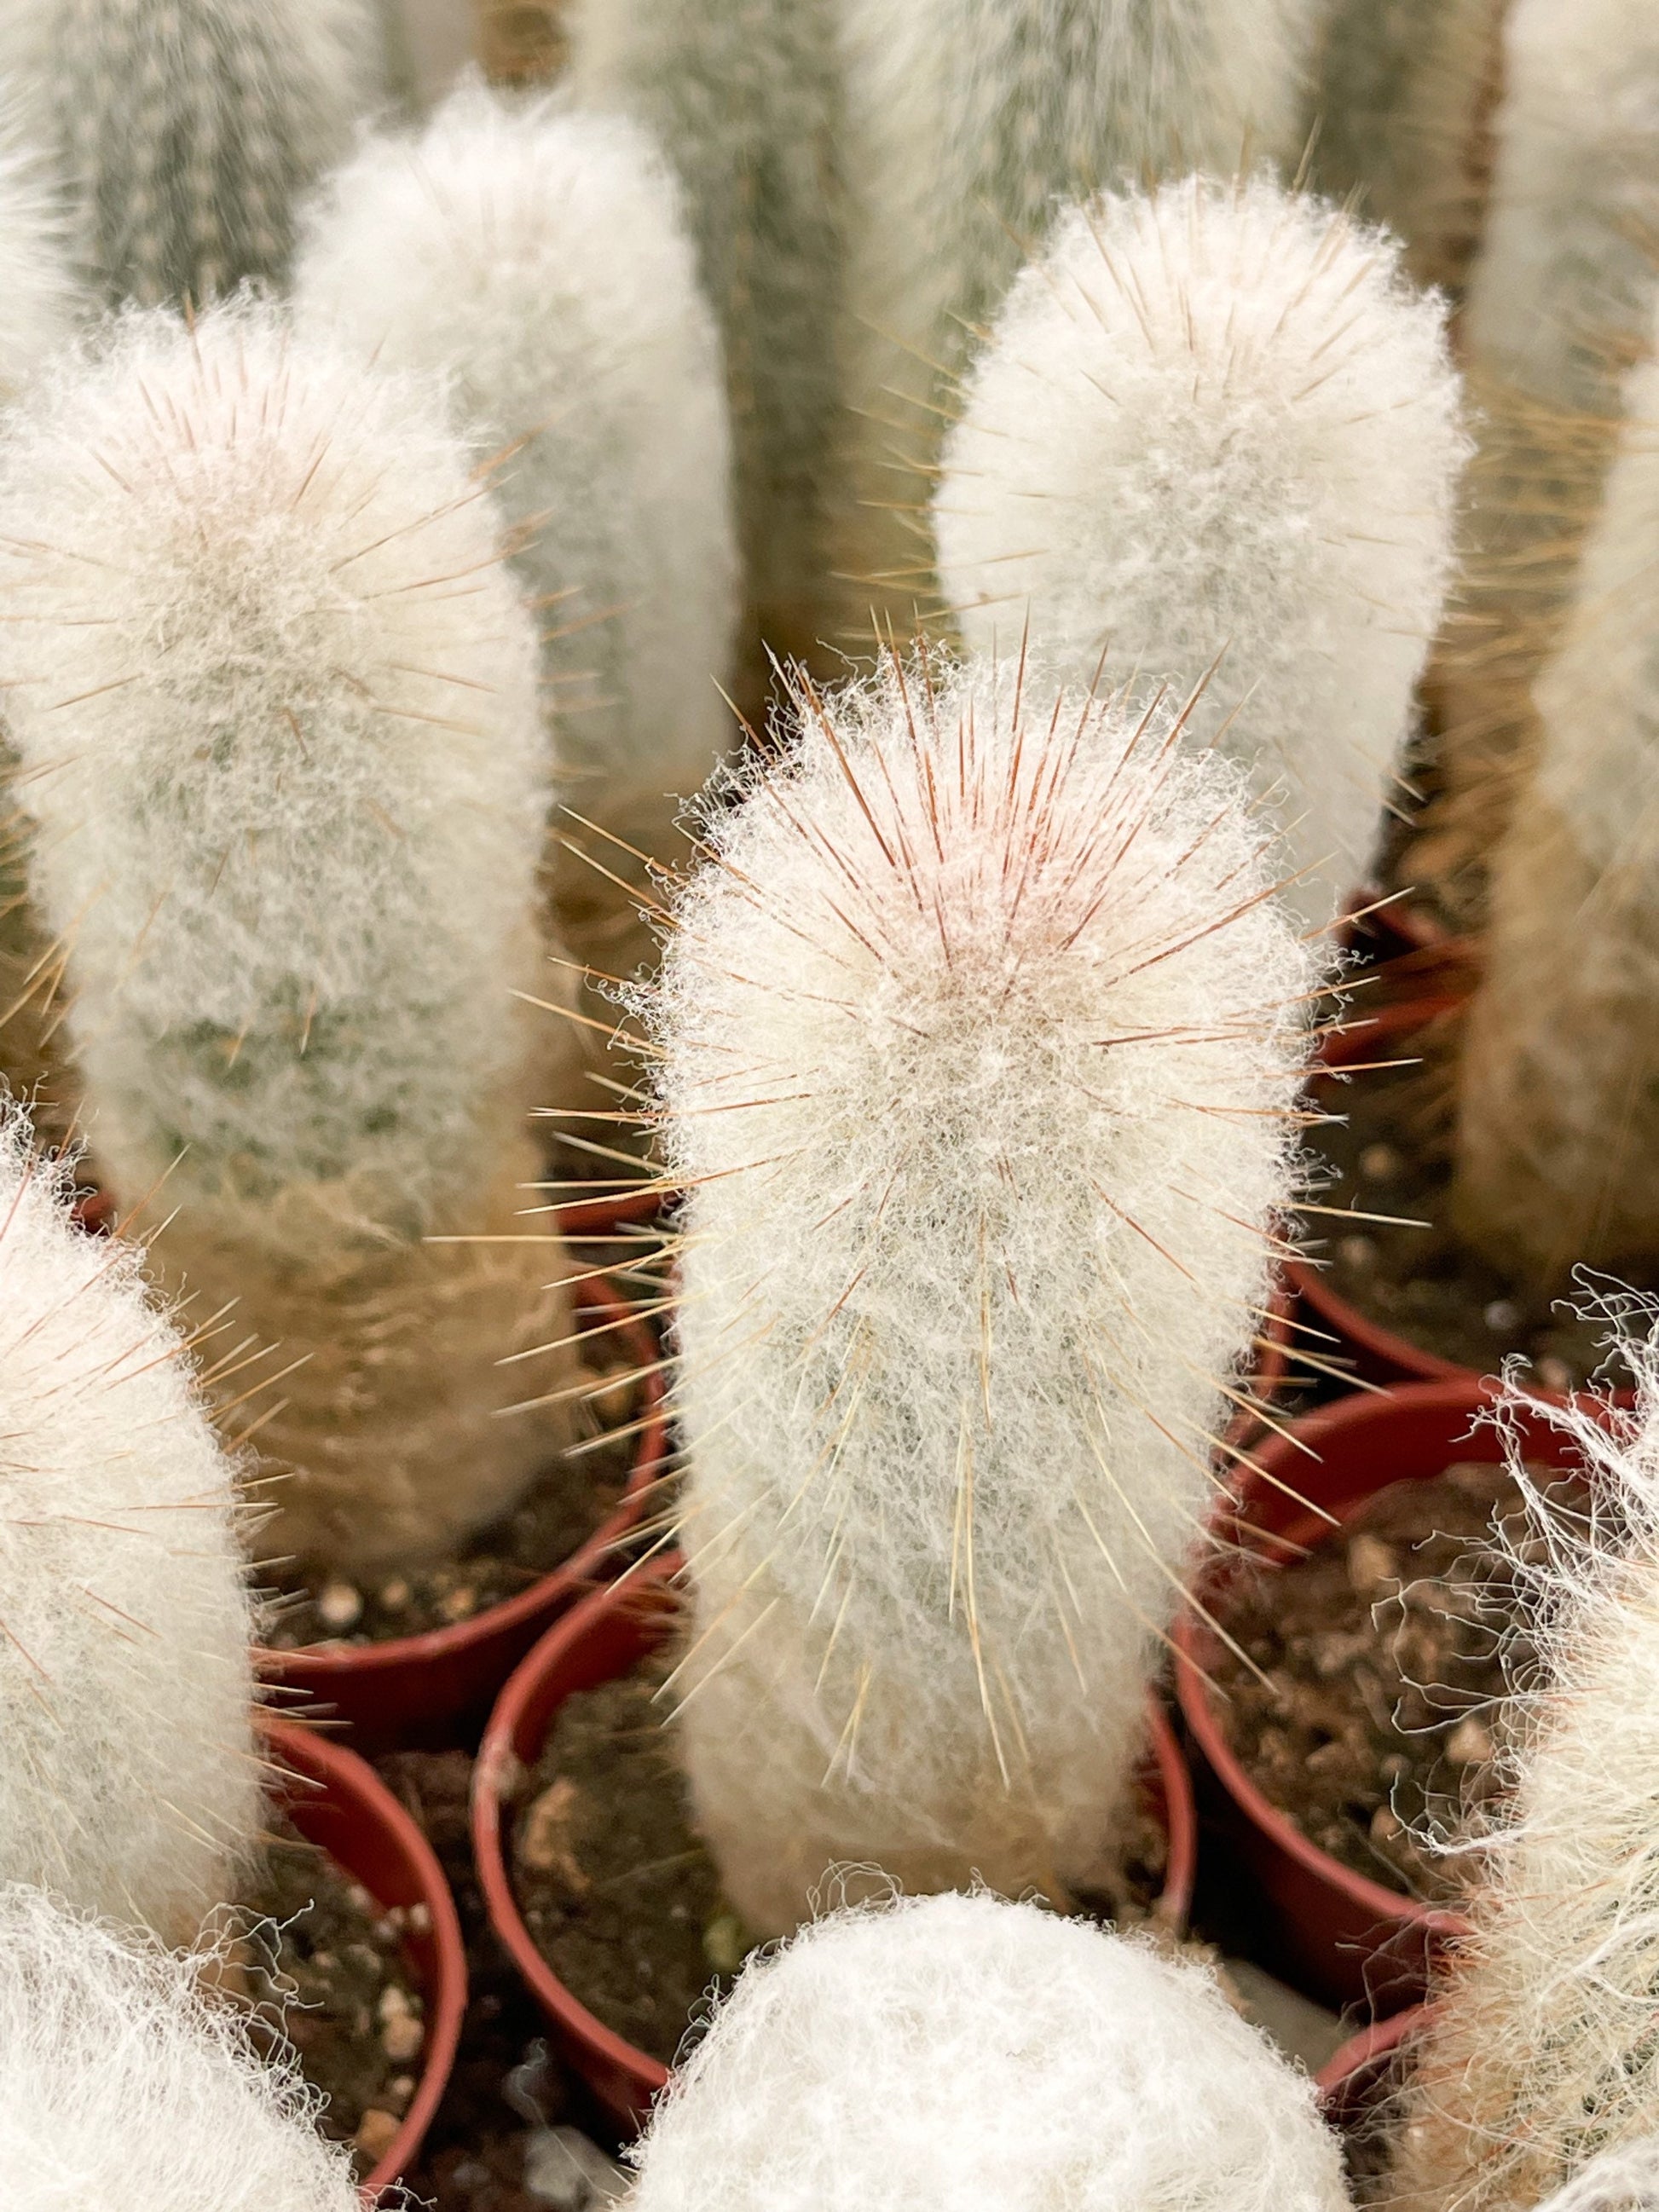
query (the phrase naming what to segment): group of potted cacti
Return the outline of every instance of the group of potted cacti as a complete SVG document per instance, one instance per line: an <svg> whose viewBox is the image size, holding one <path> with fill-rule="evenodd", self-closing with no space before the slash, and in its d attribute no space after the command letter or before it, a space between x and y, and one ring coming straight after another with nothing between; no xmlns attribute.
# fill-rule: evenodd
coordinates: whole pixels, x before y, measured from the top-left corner
<svg viewBox="0 0 1659 2212"><path fill-rule="evenodd" d="M0 913L0 2195L23 2211L334 2212L409 2168L457 2046L465 1977L455 1911L425 1840L330 1719L358 1745L473 1740L475 1857L494 1928L634 2152L641 2211L879 2205L1252 2212L1538 2212L1659 2204L1659 1387L1649 809L1659 677L1659 36L1632 0L479 0L496 87L471 77L428 116L395 113L375 0L6 0L0 6L0 713L9 792ZM1514 1480L1476 1589L1512 1684L1473 1736L1494 1782L1444 1837L1456 1896L1415 1899L1337 1863L1237 1755L1218 1682L1233 1594L1344 1542L1364 1603L1425 1603L1359 1517L1390 1485L1501 1460ZM281 2044L254 1937L265 1828L305 1838L401 1943L410 1982L369 2029L407 2068L346 2146ZM1270 1966L1317 1996L1386 2015L1317 2088L1239 2016L1186 1938L1197 1830L1178 1705L1224 1885L1252 1891ZM690 1954L720 1991L675 2063L629 2044L574 1967L647 1891L684 1923L690 1863L716 1905ZM1559 1348L1546 1317L1581 1265L1628 1277ZM612 1834L605 1796L645 1710L669 1722ZM1370 2129L1380 2181L1346 2172L1335 2118ZM583 1939L548 1949L532 1863ZM1278 1391L1368 1389L1298 1413ZM1617 1350L1594 1396L1583 1333Z"/></svg>

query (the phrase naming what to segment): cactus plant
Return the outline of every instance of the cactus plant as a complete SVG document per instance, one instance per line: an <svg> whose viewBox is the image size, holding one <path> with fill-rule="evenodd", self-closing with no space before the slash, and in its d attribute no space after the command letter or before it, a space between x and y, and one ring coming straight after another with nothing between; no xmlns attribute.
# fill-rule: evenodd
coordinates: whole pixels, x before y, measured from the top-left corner
<svg viewBox="0 0 1659 2212"><path fill-rule="evenodd" d="M1513 0L1504 23L1501 99L1494 120L1494 158L1485 238L1470 272L1462 337L1482 435L1471 482L1472 532L1458 619L1445 637L1438 681L1443 701L1443 780L1446 791L1408 864L1408 875L1443 881L1473 920L1480 915L1482 855L1499 836L1537 744L1530 687L1558 641L1583 537L1595 514L1620 418L1621 377L1641 355L1659 270L1659 17L1640 0Z"/></svg>
<svg viewBox="0 0 1659 2212"><path fill-rule="evenodd" d="M483 449L501 456L491 477L518 543L514 562L543 617L546 666L570 807L621 844L570 828L608 873L561 854L553 868L563 933L578 955L613 973L639 957L637 910L609 878L643 879L629 851L677 858L676 795L700 788L729 741L732 720L717 687L727 683L738 578L729 505L729 443L716 334L698 289L673 184L636 126L620 118L562 112L545 101L510 107L475 84L461 89L416 138L370 140L335 178L303 246L296 283L301 321L320 317L386 367L452 373L457 413Z"/></svg>
<svg viewBox="0 0 1659 2212"><path fill-rule="evenodd" d="M255 2052L232 2009L204 1996L199 1959L129 1943L107 1927L70 1913L41 1892L15 1884L0 1888L0 2162L8 2212L99 2212L118 2204L125 2212L355 2212L359 2203L348 2154L318 2135L315 2099L301 2085L291 2063Z"/></svg>
<svg viewBox="0 0 1659 2212"><path fill-rule="evenodd" d="M35 1158L22 1109L0 1106L0 1370L7 1448L0 1476L0 1728L8 1749L0 1800L0 1881L42 1884L83 1909L148 1926L170 1942L191 1941L206 1915L233 1893L236 1866L259 1821L259 1788L251 1737L250 1615L240 1553L234 1473L209 1426L178 1330L146 1296L139 1252L82 1232L70 1215L70 1170Z"/></svg>
<svg viewBox="0 0 1659 2212"><path fill-rule="evenodd" d="M991 320L1024 258L1040 246L1056 198L1078 198L1131 174L1199 169L1228 176L1261 155L1296 159L1300 151L1299 80L1310 44L1316 8L1307 0L843 0L848 236L842 348L848 446L839 464L837 489L848 503L837 538L837 568L854 580L849 611L855 621L872 605L903 627L931 592L926 510L951 376L963 365L973 333Z"/></svg>
<svg viewBox="0 0 1659 2212"><path fill-rule="evenodd" d="M681 2068L632 2156L641 2171L632 2201L638 2212L811 2212L844 2204L1059 2212L1085 2206L1139 2212L1347 2212L1339 2147L1316 2112L1312 2087L1236 2014L1203 1966L1161 1958L1149 1947L1028 1905L954 1894L834 1914L747 1967Z"/></svg>
<svg viewBox="0 0 1659 2212"><path fill-rule="evenodd" d="M1539 2209L1539 2212L1653 2212L1659 2204L1659 2136L1650 2136L1594 2160Z"/></svg>
<svg viewBox="0 0 1659 2212"><path fill-rule="evenodd" d="M1223 1392L1265 1295L1271 1225L1290 1194L1289 1134L1313 958L1268 896L1273 878L1230 764L1176 748L1173 715L1071 696L1027 714L1013 664L957 671L935 659L824 698L799 688L786 755L706 825L714 859L681 898L659 994L641 1006L658 1047L664 1143L687 1198L677 1390L689 1462L683 1527L696 1595L681 1728L696 1812L737 1910L758 1930L793 1929L830 1864L866 1860L917 1889L966 1881L1062 1896L1109 1879L1141 1735L1146 1676L1204 1519Z"/></svg>
<svg viewBox="0 0 1659 2212"><path fill-rule="evenodd" d="M1109 194L1064 217L1044 254L1024 270L965 386L962 415L947 438L934 512L943 592L971 649L1012 648L1029 623L1032 651L1071 683L1195 685L1218 659L1218 673L1186 723L1188 741L1217 744L1245 764L1269 815L1288 824L1293 901L1313 926L1325 925L1364 872L1413 715L1413 698L1450 574L1455 498L1465 446L1439 301L1418 297L1401 277L1398 246L1320 203L1286 194L1266 178L1233 185L1191 177L1156 190Z"/></svg>
<svg viewBox="0 0 1659 2212"><path fill-rule="evenodd" d="M1474 1931L1459 1943L1417 2055L1388 2205L1404 2212L1528 2212L1595 2158L1651 2136L1659 2119L1659 2053L1653 2014L1659 1844L1659 1352L1638 1340L1626 1348L1640 1380L1637 1411L1625 1415L1583 1401L1550 1416L1571 1435L1589 1475L1589 1502L1582 1516L1553 1510L1513 1449L1511 1468L1531 1508L1527 1531L1510 1544L1510 1568L1528 1589L1526 1677L1516 1684L1502 1813L1480 1843L1480 1875L1466 1908Z"/></svg>
<svg viewBox="0 0 1659 2212"><path fill-rule="evenodd" d="M1479 234L1487 152L1485 139L1498 70L1502 0L1334 0L1322 22L1310 100L1310 176L1316 189L1334 199L1358 197L1361 212L1405 241L1407 266L1418 282L1460 285Z"/></svg>
<svg viewBox="0 0 1659 2212"><path fill-rule="evenodd" d="M754 690L763 643L780 653L809 653L827 629L825 485L841 399L834 339L840 264L837 9L825 0L572 0L566 24L571 41L570 84L579 105L631 112L652 131L683 182L704 287L720 325L735 447L737 510L750 605L744 643L749 692Z"/></svg>
<svg viewBox="0 0 1659 2212"><path fill-rule="evenodd" d="M374 0L3 0L0 31L7 59L70 189L76 251L90 281L110 303L204 302L248 279L281 280L291 250L295 204L321 172L347 150L355 121L379 94L380 28Z"/></svg>
<svg viewBox="0 0 1659 2212"><path fill-rule="evenodd" d="M1487 957L1464 1041L1453 1206L1462 1235L1501 1267L1545 1284L1562 1284L1578 1262L1650 1274L1659 1252L1659 1107L1652 1037L1659 1001L1659 799L1653 764L1659 706L1659 363L1651 360L1626 380L1626 420L1601 510L1588 538L1561 641L1534 689L1540 747L1532 780L1495 857Z"/></svg>
<svg viewBox="0 0 1659 2212"><path fill-rule="evenodd" d="M562 1345L548 1378L556 1386L572 1361L559 1248L515 1218L538 1163L523 1124L534 1054L513 990L536 981L535 896L550 765L538 700L535 631L501 562L497 517L431 390L289 333L274 309L244 301L216 308L187 329L166 310L132 313L105 347L70 364L15 431L0 473L9 714L39 830L34 875L48 921L70 939L70 1019L100 1172L127 1207L166 1182L174 1219L156 1249L167 1281L188 1284L205 1312L234 1299L240 1324L298 1365L262 1414L261 1448L291 1474L276 1492L275 1542L307 1559L356 1567L431 1555L503 1510L568 1430L558 1391L533 1420L489 1418L525 1391L496 1361L515 1347Z"/></svg>

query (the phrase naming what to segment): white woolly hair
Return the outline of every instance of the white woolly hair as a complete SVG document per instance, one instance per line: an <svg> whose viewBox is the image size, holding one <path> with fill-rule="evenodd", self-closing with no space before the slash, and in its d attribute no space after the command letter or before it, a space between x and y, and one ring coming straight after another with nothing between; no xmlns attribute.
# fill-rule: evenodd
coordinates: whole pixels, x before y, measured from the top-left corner
<svg viewBox="0 0 1659 2212"><path fill-rule="evenodd" d="M934 510L942 588L971 649L1011 648L1029 621L1033 652L1085 685L1100 671L1192 686L1220 656L1220 671L1188 722L1188 742L1217 744L1242 763L1286 832L1293 903L1316 926L1328 923L1366 866L1413 716L1413 697L1450 576L1456 485L1467 449L1439 297L1419 295L1401 276L1399 246L1322 203L1285 193L1265 177L1234 185L1190 177L1150 192L1111 193L1066 216L1041 258L1024 270L966 384L961 418L949 434Z"/></svg>
<svg viewBox="0 0 1659 2212"><path fill-rule="evenodd" d="M109 1928L70 1914L43 1893L18 1885L0 1889L0 2164L7 2212L358 2212L348 2152L325 2142L317 2130L318 2097L302 2083L291 2059L254 2051L230 2005L204 1996L199 1959L125 1942Z"/></svg>
<svg viewBox="0 0 1659 2212"><path fill-rule="evenodd" d="M514 562L539 609L571 806L624 835L637 803L700 788L728 742L731 720L716 688L727 679L738 575L729 500L729 440L717 333L700 293L676 185L645 135L623 118L562 112L548 100L510 106L475 82L464 86L417 137L371 139L333 179L310 220L295 280L301 320L320 316L387 367L453 372L453 406L470 434L501 456L491 478L520 539Z"/></svg>
<svg viewBox="0 0 1659 2212"><path fill-rule="evenodd" d="M377 0L0 0L0 50L27 100L32 131L50 151L69 191L77 260L108 304L199 302L234 289L243 279L281 280L291 250L296 202L320 173L348 150L356 121L380 94L386 63Z"/></svg>
<svg viewBox="0 0 1659 2212"><path fill-rule="evenodd" d="M0 400L13 399L52 352L69 337L76 307L76 293L68 261L64 212L61 196L39 150L27 141L18 96L10 82L0 77Z"/></svg>
<svg viewBox="0 0 1659 2212"><path fill-rule="evenodd" d="M96 1109L97 1153L124 1196L138 1195L179 1159L169 1195L263 1199L293 1181L344 1178L418 1234L442 1202L487 1183L493 1165L478 1139L526 1057L510 989L533 972L532 915L550 769L538 703L534 630L499 559L495 511L426 384L368 368L332 342L290 335L275 310L240 301L185 325L163 310L129 315L106 350L72 360L18 424L0 467L8 712L39 831L35 890L67 951L73 1036Z"/></svg>
<svg viewBox="0 0 1659 2212"><path fill-rule="evenodd" d="M1650 2136L1595 2159L1538 2209L1540 2212L1659 2212L1659 2137Z"/></svg>
<svg viewBox="0 0 1659 2212"><path fill-rule="evenodd" d="M835 1913L749 1966L677 2073L636 2150L635 2212L1347 2212L1339 2144L1318 2118L1313 2086L1237 2014L1206 1968L1031 1905L950 1895Z"/></svg>
<svg viewBox="0 0 1659 2212"><path fill-rule="evenodd" d="M1290 1127L1315 961L1268 894L1273 879L1230 764L1178 750L1170 710L1139 723L1117 702L1073 697L1028 714L1015 664L956 670L944 659L884 668L825 700L798 687L782 757L739 786L741 804L708 820L712 860L680 898L659 999L641 1006L655 1039L668 1169L686 1188L678 1401L689 1457L684 1528L696 1595L684 1745L699 1814L735 1903L757 1929L793 1928L831 1861L872 1859L912 1887L953 1886L975 1869L1006 1893L1103 1879L1140 1732L1146 1674L1206 1515L1225 1385L1266 1295L1269 1231L1291 1192Z"/></svg>
<svg viewBox="0 0 1659 2212"><path fill-rule="evenodd" d="M229 1891L260 1820L260 1790L251 1735L250 1613L240 1550L232 1471L199 1402L185 1345L146 1292L138 1251L80 1231L69 1212L71 1170L33 1155L27 1115L0 1104L0 1881L44 1884L82 1908L149 1926L170 1942L188 1942Z"/></svg>
<svg viewBox="0 0 1659 2212"><path fill-rule="evenodd" d="M1493 122L1493 167L1483 247L1471 271L1462 334L1471 362L1552 405L1603 413L1616 411L1618 378L1632 342L1643 329L1659 271L1659 14L1644 0L1512 0L1504 22L1501 100Z"/></svg>
<svg viewBox="0 0 1659 2212"><path fill-rule="evenodd" d="M1474 1925L1451 1962L1419 2052L1389 2206L1431 2212L1528 2212L1598 2155L1651 2135L1659 2106L1659 2042L1652 1998L1659 1961L1659 1339L1626 1345L1638 1384L1636 1410L1620 1413L1583 1399L1547 1416L1571 1442L1587 1472L1590 1501L1582 1515L1554 1510L1516 1439L1507 1457L1529 1509L1526 1530L1506 1544L1506 1570L1523 1590L1520 1668L1512 1688L1513 1739L1492 1832L1476 1833L1481 1874L1466 1908ZM1532 1398L1514 1389L1508 1402L1537 1412Z"/></svg>
<svg viewBox="0 0 1659 2212"><path fill-rule="evenodd" d="M1261 155L1295 161L1301 150L1300 94L1319 4L1313 0L842 0L840 35L844 58L848 249L843 337L852 494L860 511L842 565L887 592L897 614L928 593L926 507L946 381L999 307L1009 283L1050 228L1056 198L1090 194L1123 177L1201 170L1227 176Z"/></svg>

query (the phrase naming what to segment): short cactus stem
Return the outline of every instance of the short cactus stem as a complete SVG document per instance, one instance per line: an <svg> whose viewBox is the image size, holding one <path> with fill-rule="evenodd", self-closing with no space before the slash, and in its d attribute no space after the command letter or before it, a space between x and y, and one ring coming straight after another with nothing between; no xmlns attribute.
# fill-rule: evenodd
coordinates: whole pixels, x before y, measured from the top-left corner
<svg viewBox="0 0 1659 2212"><path fill-rule="evenodd" d="M1020 275L963 388L960 417L947 437L933 513L945 603L972 650L1013 649L1027 632L1034 665L1079 687L1129 685L1142 697L1205 687L1182 725L1186 743L1218 744L1246 768L1265 818L1285 827L1287 896L1311 927L1327 927L1367 867L1416 718L1414 695L1451 574L1457 487L1467 447L1440 299L1423 296L1402 276L1399 245L1322 202L1286 192L1265 177L1235 185L1190 177L1153 190L1107 193L1060 219L1044 252Z"/></svg>
<svg viewBox="0 0 1659 2212"><path fill-rule="evenodd" d="M15 436L3 467L11 718L37 830L33 872L40 907L67 943L70 1021L100 1171L127 1210L166 1188L160 1269L270 1352L264 1370L229 1376L217 1395L232 1434L253 1431L276 1473L271 1550L352 1568L432 1554L502 1511L569 1431L570 1316L559 1243L524 1216L538 1170L524 1121L538 1085L530 1018L513 993L543 995L535 908L550 776L533 627L501 561L499 519L428 386L362 366L337 345L292 337L272 309L241 302L182 325L164 311L130 316L110 346L68 366ZM535 1416L496 1419L510 1403L551 1393ZM549 1347L539 1369L496 1364L538 1345ZM112 618L105 580L113 562L127 580Z"/></svg>
<svg viewBox="0 0 1659 2212"><path fill-rule="evenodd" d="M1078 693L1025 708L1017 665L890 663L866 687L797 692L781 756L705 825L712 860L679 898L660 992L641 1006L656 1046L667 1164L687 1187L677 1389L689 1462L683 1533L696 1601L680 1728L698 1815L739 1911L767 1932L794 1927L831 1864L872 1866L916 1890L985 1881L1060 1898L1111 1879L1142 1739L1145 1684L1206 1515L1225 1395L1265 1298L1273 1226L1291 1197L1293 1111L1315 959L1270 896L1274 877L1230 763L1172 750L1173 708L1139 714Z"/></svg>

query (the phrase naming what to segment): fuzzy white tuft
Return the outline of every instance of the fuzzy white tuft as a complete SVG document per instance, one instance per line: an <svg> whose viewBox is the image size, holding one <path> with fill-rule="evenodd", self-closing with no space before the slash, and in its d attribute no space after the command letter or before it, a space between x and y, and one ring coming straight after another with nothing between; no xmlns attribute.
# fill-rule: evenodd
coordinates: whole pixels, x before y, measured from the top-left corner
<svg viewBox="0 0 1659 2212"><path fill-rule="evenodd" d="M570 88L580 107L632 113L650 132L683 184L704 289L720 325L735 451L737 506L750 607L750 662L762 637L780 652L805 652L825 628L824 492L841 403L835 337L841 253L840 75L836 36L837 0L569 0L565 20L571 44Z"/></svg>
<svg viewBox="0 0 1659 2212"><path fill-rule="evenodd" d="M811 1927L779 1954L751 1962L677 2075L636 2152L635 2212L1346 2212L1339 2146L1317 2116L1313 2087L1231 2009L1206 1969L1034 1906L955 1894L836 1914Z"/></svg>
<svg viewBox="0 0 1659 2212"><path fill-rule="evenodd" d="M1644 0L1513 0L1504 27L1503 98L1495 118L1493 172L1483 246L1472 270L1462 331L1468 355L1484 371L1554 407L1616 413L1618 378L1644 325L1659 273L1659 14Z"/></svg>
<svg viewBox="0 0 1659 2212"><path fill-rule="evenodd" d="M291 337L276 311L246 302L216 308L189 330L164 310L131 314L105 348L70 362L17 427L0 468L8 710L38 831L33 872L40 902L65 948L76 1043L100 1168L129 1206L167 1177L166 1203L180 1214L156 1249L162 1267L297 1359L267 1445L360 1501L349 1544L391 1555L497 1511L547 1449L536 1425L485 1418L521 1390L494 1362L537 1328L542 1285L562 1271L553 1246L423 1247L426 1234L514 1231L515 1190L538 1171L522 1123L532 1053L514 987L535 985L535 908L550 777L533 627L499 557L496 513L426 383L368 369L337 344Z"/></svg>
<svg viewBox="0 0 1659 2212"><path fill-rule="evenodd" d="M1188 723L1188 741L1217 744L1250 769L1254 788L1286 829L1293 902L1311 924L1324 925L1364 871L1413 714L1413 698L1450 574L1455 489L1466 448L1441 303L1406 284L1393 240L1261 179L1236 186L1188 178L1152 193L1110 194L1066 216L1043 257L1024 271L966 386L963 415L949 436L934 511L943 590L970 647L1012 649L1029 621L1033 653L1085 686L1105 661L1109 678L1193 686L1220 655L1220 670Z"/></svg>
<svg viewBox="0 0 1659 2212"><path fill-rule="evenodd" d="M1659 2137L1650 2136L1596 2159L1538 2209L1538 2212L1659 2212Z"/></svg>
<svg viewBox="0 0 1659 2212"><path fill-rule="evenodd" d="M0 1889L0 2174L7 2212L358 2212L347 2153L322 2141L316 2126L316 2100L291 2066L253 2051L229 2007L203 1996L197 1960L127 1944L106 1927L72 1916L38 1891L17 1886Z"/></svg>
<svg viewBox="0 0 1659 2212"><path fill-rule="evenodd" d="M76 295L68 263L64 210L60 195L43 161L24 137L11 88L0 84L0 401L14 398L51 353L69 337L76 306Z"/></svg>
<svg viewBox="0 0 1659 2212"><path fill-rule="evenodd" d="M1200 170L1229 177L1254 157L1298 157L1300 84L1317 8L1310 0L842 0L841 34L845 74L847 271L842 336L849 450L848 495L857 503L838 562L866 589L852 595L851 613L862 615L874 592L902 623L928 588L926 507L948 382L998 308L1024 258L1039 249L1059 199L1091 193L1124 177Z"/></svg>
<svg viewBox="0 0 1659 2212"><path fill-rule="evenodd" d="M956 1884L975 1869L1007 1893L1105 1880L1141 1728L1144 1680L1207 1506L1221 1393L1266 1293L1268 1230L1290 1194L1289 1130L1313 960L1267 893L1272 879L1229 764L1176 749L1167 712L1144 731L1115 703L1021 712L1013 665L957 672L939 660L797 706L786 753L706 829L715 859L681 899L654 1027L670 1167L687 1185L678 1401L690 1462L684 1531L697 1595L684 1746L699 1813L735 1902L757 1928L792 1928L830 1862L872 1859L913 1887Z"/></svg>
<svg viewBox="0 0 1659 2212"><path fill-rule="evenodd" d="M624 118L560 112L547 101L511 106L472 83L456 94L417 137L371 140L335 178L311 222L296 281L301 319L320 315L385 366L453 373L453 406L471 436L502 457L491 479L520 544L514 562L539 611L571 805L626 837L638 812L699 788L729 741L730 719L715 687L727 679L737 579L728 499L729 447L717 336L698 288L675 186L642 133Z"/></svg>
<svg viewBox="0 0 1659 2212"><path fill-rule="evenodd" d="M1659 2052L1652 1999L1659 1960L1659 1344L1629 1344L1639 1384L1637 1410L1603 1419L1587 1401L1552 1414L1587 1468L1591 1500L1583 1518L1553 1510L1515 1447L1510 1462L1530 1507L1528 1535L1509 1545L1510 1569L1528 1592L1522 1678L1513 1686L1514 1741L1495 1831L1480 1838L1481 1875L1467 1909L1474 1926L1449 1966L1413 2070L1392 2209L1433 2212L1528 2212L1596 2156L1651 2134L1659 2102Z"/></svg>
<svg viewBox="0 0 1659 2212"><path fill-rule="evenodd" d="M27 100L32 128L50 148L70 189L76 253L89 279L111 304L205 301L249 278L280 280L291 252L295 202L321 171L346 151L356 119L377 95L385 65L375 0L0 0L0 47Z"/></svg>
<svg viewBox="0 0 1659 2212"><path fill-rule="evenodd" d="M69 1172L33 1156L26 1115L0 1105L0 1881L44 1884L82 1908L150 1927L169 1942L191 1941L204 1917L230 1896L235 1867L259 1823L260 1795L251 1734L250 1613L240 1560L232 1469L209 1426L179 1334L147 1295L137 1252L82 1231L70 1218Z"/></svg>

